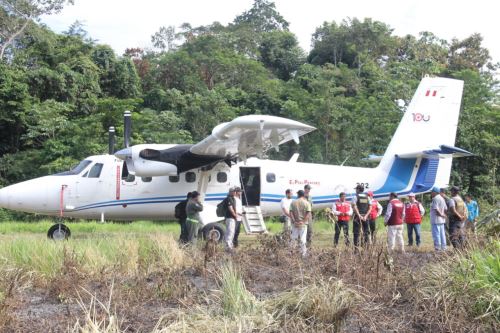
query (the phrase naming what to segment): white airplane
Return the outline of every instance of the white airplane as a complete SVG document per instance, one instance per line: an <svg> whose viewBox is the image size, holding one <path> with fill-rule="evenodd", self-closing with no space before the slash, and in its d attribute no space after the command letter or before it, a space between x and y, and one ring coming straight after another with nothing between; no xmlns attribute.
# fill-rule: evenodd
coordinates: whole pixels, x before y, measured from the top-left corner
<svg viewBox="0 0 500 333"><path fill-rule="evenodd" d="M225 231L218 222L222 219L216 215L216 204L225 198L229 188L236 185L242 187L244 204L250 213L252 207L257 210L257 217L248 216L244 224L247 232L266 230L261 216L275 216L281 213L279 203L286 189L299 190L306 184L311 184L314 209L330 207L342 191L352 198L355 185L360 184L374 193L374 197L385 200L391 191L403 196L411 192L418 194L429 192L433 186L448 186L453 158L473 155L462 149L454 147L464 81L427 77L422 80L397 129L384 155L379 157L371 156L370 160L379 161L378 166L369 168L327 165L297 162L297 153L288 161L262 160L262 154L272 148L278 149L280 144L293 140L299 144L299 137L316 129L311 126L291 120L272 116L260 115L243 116L216 126L208 137L194 145L178 144L142 144L129 147L130 111L125 114L125 148L113 154L114 136L110 143L110 154L87 157L77 166L69 171L26 181L0 189L0 207L39 214L83 219L118 220L150 219L161 220L173 218L175 205L186 197L187 192L197 190L204 196L203 233L216 232L219 239ZM70 228L59 222L49 230L48 236L52 238L67 238L70 233Z"/></svg>

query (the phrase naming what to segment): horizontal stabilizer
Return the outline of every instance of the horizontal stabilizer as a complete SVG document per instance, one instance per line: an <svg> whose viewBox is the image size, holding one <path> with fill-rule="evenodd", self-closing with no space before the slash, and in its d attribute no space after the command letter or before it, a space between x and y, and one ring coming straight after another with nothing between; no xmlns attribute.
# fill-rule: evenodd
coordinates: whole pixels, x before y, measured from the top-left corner
<svg viewBox="0 0 500 333"><path fill-rule="evenodd" d="M474 154L461 148L445 145L440 145L439 148L420 151L418 152L406 153L396 154L395 156L402 159L423 157L431 159L444 158L448 158L453 157L453 158L474 156Z"/></svg>

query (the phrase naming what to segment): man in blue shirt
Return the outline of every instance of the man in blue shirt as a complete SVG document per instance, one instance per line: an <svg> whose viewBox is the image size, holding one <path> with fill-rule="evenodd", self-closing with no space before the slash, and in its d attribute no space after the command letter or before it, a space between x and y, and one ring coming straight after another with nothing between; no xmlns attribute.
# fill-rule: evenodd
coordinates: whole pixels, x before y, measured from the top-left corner
<svg viewBox="0 0 500 333"><path fill-rule="evenodd" d="M477 202L474 200L472 200L472 196L470 194L466 194L465 199L468 212L468 216L466 222L466 228L472 230L472 232L475 232L475 227L476 221L479 215L479 208Z"/></svg>

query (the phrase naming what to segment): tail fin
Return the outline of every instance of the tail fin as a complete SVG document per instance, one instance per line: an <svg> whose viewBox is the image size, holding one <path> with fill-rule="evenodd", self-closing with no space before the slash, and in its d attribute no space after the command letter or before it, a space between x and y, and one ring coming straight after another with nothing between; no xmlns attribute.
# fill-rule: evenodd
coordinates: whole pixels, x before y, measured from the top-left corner
<svg viewBox="0 0 500 333"><path fill-rule="evenodd" d="M424 160L428 158L436 158L447 156L448 158L438 160L433 163L437 168L433 173L433 179L427 180L439 186L444 186L448 184L451 170L451 158L453 154L449 149L453 151L456 135L463 88L463 81L451 79L425 77L419 85L378 167L382 173L389 174L395 163L402 159ZM420 167L415 164L415 168Z"/></svg>

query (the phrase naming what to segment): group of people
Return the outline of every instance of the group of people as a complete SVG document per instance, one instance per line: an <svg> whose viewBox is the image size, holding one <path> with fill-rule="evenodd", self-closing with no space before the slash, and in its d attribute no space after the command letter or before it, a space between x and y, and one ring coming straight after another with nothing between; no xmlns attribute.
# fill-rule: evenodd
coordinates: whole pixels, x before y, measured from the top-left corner
<svg viewBox="0 0 500 333"><path fill-rule="evenodd" d="M453 186L451 190L451 197L447 197L444 189L440 189L436 187L432 189L432 201L430 209L430 218L434 247L437 251L446 250L446 234L445 225L448 221L448 234L452 245L457 248L464 245L465 237L464 228L469 228L473 231L479 212L478 204L468 193L463 201L459 194L460 188ZM361 245L368 245L375 242L376 232L376 220L383 212L383 207L374 197L371 191L364 193L364 185L358 184L355 189L357 193L349 203L346 199L346 194L342 191L329 212L335 223L334 243L337 247L342 230L343 231L345 244L350 246L349 231L349 223L352 219L353 242L356 249ZM404 252L403 224L407 224L407 232L408 246L421 246L421 225L425 210L422 204L416 200L415 194L409 193L407 202L400 201L396 193L391 193L384 216L384 224L387 228L387 244L390 251L398 250ZM282 215L280 219L284 224L284 230L290 233L292 241L299 241L302 253L305 257L310 239L307 235L312 235L312 198L310 194L311 186L305 185L304 190L297 191L297 200L292 200L292 190L287 189L281 203Z"/></svg>
<svg viewBox="0 0 500 333"><path fill-rule="evenodd" d="M432 201L430 207L430 220L435 251L447 250L447 232L451 243L456 248L463 247L465 240L465 228L475 231L475 224L479 214L478 204L468 193L465 197L465 201L459 196L460 189L454 185L450 190L451 196L447 197L446 190L435 187L431 191ZM383 214L383 207L374 197L373 192L369 191L365 194L363 185L359 184L355 188L356 194L349 203L346 199L346 194L342 191L329 213L335 223L334 246L338 245L341 233L343 232L345 244L350 246L349 231L349 223L352 218L353 243L356 248L374 243L376 239L376 219ZM423 205L416 200L415 194L409 192L407 201L403 203L396 193L391 193L384 216L384 224L387 228L387 242L389 251L398 250L404 253L403 224L407 225L408 246L421 246L421 224L425 211ZM310 185L306 184L303 190L299 190L294 201L291 188L285 191L285 196L280 202L282 214L280 218L284 225L284 231L289 234L293 243L299 243L302 255L305 256L312 239L313 205ZM200 192L188 192L186 200L181 201L175 208L175 215L179 220L181 227L180 242L185 243L195 243L201 222L200 213L204 209L200 197ZM221 202L226 228L224 243L226 251L231 252L237 246L244 212L241 197L241 188L237 186L230 189L227 197Z"/></svg>
<svg viewBox="0 0 500 333"><path fill-rule="evenodd" d="M201 222L200 212L204 210L201 200L200 192L194 191L188 193L186 199L178 203L175 207L175 216L178 220L180 224L181 230L179 241L183 244L195 244L197 239ZM224 206L226 231L225 233L224 244L227 251L231 251L238 246L238 240L241 228L243 209L241 198L241 188L237 186L229 189L228 196L220 203Z"/></svg>

